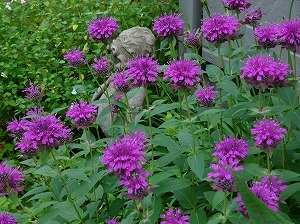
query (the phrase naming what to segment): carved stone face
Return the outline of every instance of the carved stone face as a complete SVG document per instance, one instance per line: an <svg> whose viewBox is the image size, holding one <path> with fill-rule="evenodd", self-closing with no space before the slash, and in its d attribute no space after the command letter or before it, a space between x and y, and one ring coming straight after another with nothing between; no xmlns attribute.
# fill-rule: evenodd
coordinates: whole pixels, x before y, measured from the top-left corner
<svg viewBox="0 0 300 224"><path fill-rule="evenodd" d="M124 70L132 57L140 55L147 56L153 56L155 49L155 38L151 30L145 27L134 27L129 29L122 32L119 37L112 41L112 43L109 49L111 53L113 61L115 62L115 68L117 71Z"/></svg>

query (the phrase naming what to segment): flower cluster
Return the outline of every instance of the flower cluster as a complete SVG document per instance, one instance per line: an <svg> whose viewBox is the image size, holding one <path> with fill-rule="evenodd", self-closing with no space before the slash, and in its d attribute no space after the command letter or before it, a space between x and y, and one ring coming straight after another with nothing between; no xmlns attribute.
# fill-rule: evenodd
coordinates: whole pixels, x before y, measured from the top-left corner
<svg viewBox="0 0 300 224"><path fill-rule="evenodd" d="M127 197L134 200L138 199L142 199L150 193L151 188L149 188L146 178L150 173L144 171L142 164L147 161L144 157L146 144L147 144L149 140L146 137L144 132L136 131L133 135L126 135L122 138L118 139L115 143L105 149L101 161L103 164L103 166L108 166L108 172L114 172L120 179L119 183L123 185L128 189L127 193Z"/></svg>
<svg viewBox="0 0 300 224"><path fill-rule="evenodd" d="M281 144L281 140L285 137L284 134L286 131L286 129L280 127L281 123L271 120L264 119L257 122L259 123L254 124L254 126L251 130L251 134L255 135L253 138L256 144L259 148L263 150L270 151L274 150L277 146L277 145Z"/></svg>
<svg viewBox="0 0 300 224"><path fill-rule="evenodd" d="M280 29L278 24L268 24L268 23L262 26L259 26L255 29L253 33L259 45L265 49L270 48L274 48L278 43L278 38L280 33Z"/></svg>
<svg viewBox="0 0 300 224"><path fill-rule="evenodd" d="M158 68L159 68L159 65L157 61L152 59L151 57L142 56L138 56L131 59L127 67L127 74L129 78L133 80L133 85L138 86L146 86L148 83L156 81L158 73L160 72Z"/></svg>
<svg viewBox="0 0 300 224"><path fill-rule="evenodd" d="M178 208L174 211L172 207L170 209L165 212L165 214L162 214L160 217L166 220L159 223L164 224L188 224L190 223L186 220L189 220L189 215L187 215L183 216L182 213L181 209ZM175 215L174 213L175 211Z"/></svg>
<svg viewBox="0 0 300 224"><path fill-rule="evenodd" d="M260 181L254 183L250 188L250 189L253 193L255 195L262 201L271 209L276 212L280 211L279 210L280 195L282 191L286 190L289 186L283 185L284 181L282 180L277 180L277 177L274 175L271 176L267 176L263 177ZM238 194L238 198L236 202L241 206L237 209L246 217L249 218L248 212L244 203L242 199L241 198L240 194Z"/></svg>
<svg viewBox="0 0 300 224"><path fill-rule="evenodd" d="M114 74L114 76L110 78L111 82L117 91L124 93L128 92L130 90L131 86L128 80L128 74L124 71L119 73Z"/></svg>
<svg viewBox="0 0 300 224"><path fill-rule="evenodd" d="M184 34L184 42L185 42L187 46L192 47L190 48L199 47L202 43L202 38L201 33L198 32L198 30L194 30L187 34Z"/></svg>
<svg viewBox="0 0 300 224"><path fill-rule="evenodd" d="M286 49L291 50L295 53L296 53L299 51L300 43L300 20L296 19L292 19L294 20L287 21L281 26L280 41L281 46Z"/></svg>
<svg viewBox="0 0 300 224"><path fill-rule="evenodd" d="M178 14L167 14L165 13L164 15L156 19L154 22L153 31L154 29L157 33L159 37L160 36L164 38L176 37L182 34L184 21L182 20L180 15Z"/></svg>
<svg viewBox="0 0 300 224"><path fill-rule="evenodd" d="M21 138L22 138L23 133L27 130L25 129L27 121L28 120L21 119L20 121L17 119L12 120L14 121L9 122L8 126L7 126L6 130L12 132L9 135L12 137L20 139Z"/></svg>
<svg viewBox="0 0 300 224"><path fill-rule="evenodd" d="M94 123L96 119L97 109L96 111L96 106L89 104L88 103L81 100L80 101L79 103L75 102L72 105L68 110L66 113L66 116L70 117L74 122L75 123L74 125L75 127L83 129L86 128Z"/></svg>
<svg viewBox="0 0 300 224"><path fill-rule="evenodd" d="M238 164L248 155L249 146L244 139L240 139L230 138L226 138L222 141L218 142L215 146L215 152L211 155L216 156L218 160L216 164L211 164L211 169L215 171L208 174L208 178L212 180L213 187L215 190L227 192L225 191L236 191L237 189L234 180L233 176L228 168L231 168L235 172L243 169L244 168Z"/></svg>
<svg viewBox="0 0 300 224"><path fill-rule="evenodd" d="M197 76L203 74L201 67L196 64L196 61L192 61L185 59L181 59L179 60L175 60L169 63L169 65L164 73L165 73L165 75L164 79L166 79L170 78L170 82L169 85L173 88L177 90L178 89L187 89L191 87L195 86L196 83L200 82L200 78Z"/></svg>
<svg viewBox="0 0 300 224"><path fill-rule="evenodd" d="M88 60L84 59L84 51L81 51L79 47L78 49L73 49L68 52L67 53L64 57L64 60L69 61L69 63L70 67L74 68L78 68L87 63L87 61Z"/></svg>
<svg viewBox="0 0 300 224"><path fill-rule="evenodd" d="M210 107L215 105L214 99L216 98L216 94L219 92L212 89L214 89L214 86L204 86L200 89L197 89L195 90L196 100L199 102L200 106L205 107Z"/></svg>
<svg viewBox="0 0 300 224"><path fill-rule="evenodd" d="M221 15L217 15L207 18L209 19L204 20L202 25L201 28L201 32L203 33L203 37L208 41L215 44L224 42L232 39L238 35L238 20L234 17L229 15L223 14Z"/></svg>
<svg viewBox="0 0 300 224"><path fill-rule="evenodd" d="M249 7L249 0L222 0L226 7L227 8L230 10L240 10L240 9Z"/></svg>
<svg viewBox="0 0 300 224"><path fill-rule="evenodd" d="M249 9L245 9L244 11L246 11L245 20L244 24L249 24L255 27L259 26L261 24L260 20L261 20L263 15L266 15L266 13L262 12L260 8L256 9L255 10L252 6L249 11Z"/></svg>
<svg viewBox="0 0 300 224"><path fill-rule="evenodd" d="M2 213L4 214L0 214L0 224L18 224L15 220L14 218L15 217L6 213Z"/></svg>
<svg viewBox="0 0 300 224"><path fill-rule="evenodd" d="M25 186L26 185L22 185L22 182L25 181L25 177L27 176L16 168L12 168L12 167L6 165L7 161L0 163L0 197L1 197L19 192L23 190Z"/></svg>
<svg viewBox="0 0 300 224"><path fill-rule="evenodd" d="M90 39L94 39L97 42L104 42L112 38L117 30L118 30L119 26L114 18L110 17L104 17L100 19L96 19L91 21L89 26L88 29L90 35Z"/></svg>
<svg viewBox="0 0 300 224"><path fill-rule="evenodd" d="M31 101L35 100L40 101L41 101L43 96L44 96L44 90L43 88L40 92L39 90L40 84L39 84L35 86L34 86L32 82L30 80L30 87L26 87L22 92L25 92L27 96L26 97Z"/></svg>
<svg viewBox="0 0 300 224"><path fill-rule="evenodd" d="M281 61L274 61L269 55L265 56L257 55L250 58L245 62L245 65L241 69L243 72L240 77L245 79L247 83L257 88L261 88L286 86L290 83L286 78L291 71L288 64Z"/></svg>
<svg viewBox="0 0 300 224"><path fill-rule="evenodd" d="M115 219L110 219L112 220L108 220L107 224L121 224L121 223L116 221Z"/></svg>
<svg viewBox="0 0 300 224"><path fill-rule="evenodd" d="M107 60L105 56L101 56L99 59L95 58L94 59L95 64L94 62L92 65L93 72L97 75L101 77L105 77L110 71L110 67L109 62L110 64L111 60Z"/></svg>

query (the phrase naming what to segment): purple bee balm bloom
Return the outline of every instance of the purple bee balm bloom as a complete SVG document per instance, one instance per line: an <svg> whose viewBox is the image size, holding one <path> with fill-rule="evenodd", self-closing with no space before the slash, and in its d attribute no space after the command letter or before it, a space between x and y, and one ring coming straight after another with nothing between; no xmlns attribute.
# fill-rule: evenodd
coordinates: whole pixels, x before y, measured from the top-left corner
<svg viewBox="0 0 300 224"><path fill-rule="evenodd" d="M133 85L138 86L146 86L148 83L156 81L158 73L160 72L158 68L159 68L159 65L157 61L152 59L152 57L139 56L132 59L131 59L127 67L127 74L129 78L133 80Z"/></svg>
<svg viewBox="0 0 300 224"><path fill-rule="evenodd" d="M6 213L2 213L4 214L0 214L0 224L17 224L19 223L15 221L14 216L10 215Z"/></svg>
<svg viewBox="0 0 300 224"><path fill-rule="evenodd" d="M198 77L198 75L202 75L203 73L200 66L196 65L196 61L192 61L185 59L181 59L179 60L173 61L169 63L169 65L164 73L165 73L165 75L164 79L166 79L170 78L170 83L168 84L176 90L179 89L187 89L194 86L196 83L200 82L200 77Z"/></svg>
<svg viewBox="0 0 300 224"><path fill-rule="evenodd" d="M259 26L261 24L260 20L261 20L263 15L266 15L266 13L262 12L260 8L256 9L255 10L252 6L250 10L246 9L245 8L246 13L245 18L245 24L249 24L255 27Z"/></svg>
<svg viewBox="0 0 300 224"><path fill-rule="evenodd" d="M268 176L261 178L261 181L258 181L253 184L250 188L250 189L254 195L255 195L262 201L271 209L276 212L280 211L279 210L280 195L282 191L286 190L289 187L285 185L281 185L285 182L282 180L277 180L276 176ZM238 198L236 201L241 207L237 208L245 217L250 218L246 207L241 197L240 193L238 194Z"/></svg>
<svg viewBox="0 0 300 224"><path fill-rule="evenodd" d="M175 211L175 215L173 208L171 208L164 213L166 214L162 214L160 217L164 219L165 219L165 221L161 221L160 224L188 224L190 223L186 220L189 220L190 216L188 215L184 216L183 217L182 212L178 207Z"/></svg>
<svg viewBox="0 0 300 224"><path fill-rule="evenodd" d="M23 154L24 158L27 158L37 154L39 151L39 146L38 146L36 141L33 141L30 139L24 137L18 142L16 142L16 147L15 149L20 151Z"/></svg>
<svg viewBox="0 0 300 224"><path fill-rule="evenodd" d="M232 192L237 190L237 188L233 177L230 171L226 166L228 166L232 168L234 172L235 171L241 170L244 168L241 166L235 167L236 164L228 165L224 163L222 161L217 164L211 164L210 168L214 170L215 171L207 174L208 178L212 181L213 189L220 191L226 192L228 191Z"/></svg>
<svg viewBox="0 0 300 224"><path fill-rule="evenodd" d="M227 8L230 10L240 10L241 8L245 8L249 7L249 0L222 0L226 7Z"/></svg>
<svg viewBox="0 0 300 224"><path fill-rule="evenodd" d="M154 21L154 25L153 30L155 30L159 36L164 37L162 38L176 37L182 34L184 21L181 18L180 14L167 14L165 13L164 15L158 18Z"/></svg>
<svg viewBox="0 0 300 224"><path fill-rule="evenodd" d="M128 79L128 76L126 72L124 70L123 72L117 73L112 77L109 79L113 82L112 83L117 91L125 93L129 91L131 87L130 86Z"/></svg>
<svg viewBox="0 0 300 224"><path fill-rule="evenodd" d="M0 163L0 197L1 197L19 192L23 190L25 186L26 185L22 185L22 182L25 181L25 177L27 176L16 168L12 168L12 167L6 165L7 161Z"/></svg>
<svg viewBox="0 0 300 224"><path fill-rule="evenodd" d="M259 45L265 49L269 48L273 48L278 44L279 30L278 24L266 24L262 26L258 26L253 32L256 39Z"/></svg>
<svg viewBox="0 0 300 224"><path fill-rule="evenodd" d="M30 80L30 87L26 87L22 92L25 92L26 93L26 97L31 101L35 100L40 101L41 101L43 96L44 96L44 90L43 88L40 92L39 90L40 84L39 84L35 86L34 86L32 82Z"/></svg>
<svg viewBox="0 0 300 224"><path fill-rule="evenodd" d="M117 104L113 103L111 103L110 106L111 106L110 111L112 111L114 113L118 113L118 112L120 108ZM114 98L114 101L118 102L121 101L122 98L124 93L122 91L121 94L117 94Z"/></svg>
<svg viewBox="0 0 300 224"><path fill-rule="evenodd" d="M200 89L196 89L195 93L196 97L196 100L199 102L200 106L205 107L211 107L215 105L214 99L216 98L216 93L217 95L218 91L214 91L214 86L204 86Z"/></svg>
<svg viewBox="0 0 300 224"><path fill-rule="evenodd" d="M280 43L282 47L292 51L296 54L299 50L300 44L300 20L296 19L294 19L284 23L281 27L281 33Z"/></svg>
<svg viewBox="0 0 300 224"><path fill-rule="evenodd" d="M41 108L37 106L36 106L32 108L31 108L26 112L26 116L34 115L41 116L43 113L43 108L45 107L41 107Z"/></svg>
<svg viewBox="0 0 300 224"><path fill-rule="evenodd" d="M96 19L91 21L89 26L88 29L90 35L90 39L94 39L97 42L104 42L110 40L114 35L117 30L118 30L119 26L116 22L115 18L109 17L104 17L100 19Z"/></svg>
<svg viewBox="0 0 300 224"><path fill-rule="evenodd" d="M250 147L245 140L241 139L231 138L227 138L222 141L218 142L215 146L215 152L211 155L216 156L220 158L218 159L226 164L230 164L234 166L238 165L240 161L242 161L248 155L248 151Z"/></svg>
<svg viewBox="0 0 300 224"><path fill-rule="evenodd" d="M107 60L105 56L101 56L99 59L95 58L94 59L95 64L94 62L92 65L93 72L97 75L101 77L105 77L110 71L110 64L108 64L112 61L111 60Z"/></svg>
<svg viewBox="0 0 300 224"><path fill-rule="evenodd" d="M269 56L265 56L257 55L250 58L246 61L244 66L241 69L243 72L240 77L245 79L247 83L257 88L263 88L280 86L284 86L289 83L284 80L288 75L288 73L292 71L288 69L289 65L283 62L279 61L275 61Z"/></svg>
<svg viewBox="0 0 300 224"><path fill-rule="evenodd" d="M80 101L79 103L75 102L71 105L66 113L66 116L70 117L74 122L75 123L74 125L75 127L83 129L86 128L94 123L96 119L97 114L97 110L95 105L90 104L81 100Z"/></svg>
<svg viewBox="0 0 300 224"><path fill-rule="evenodd" d="M109 146L104 150L102 159L101 160L104 166L108 165L108 172L115 172L117 176L130 176L134 171L142 169L141 162L146 162L146 159L144 158L145 150L144 152L145 144L148 140L143 132L136 131L133 135L125 135L123 138L119 139L113 144Z"/></svg>
<svg viewBox="0 0 300 224"><path fill-rule="evenodd" d="M202 25L201 28L201 32L203 33L203 37L208 41L215 44L218 43L222 43L228 40L232 39L238 35L238 20L234 17L229 15L223 14L221 15L217 15L207 18L209 19L204 20Z"/></svg>
<svg viewBox="0 0 300 224"><path fill-rule="evenodd" d="M80 51L80 48L76 49L73 49L68 52L67 53L64 57L65 62L66 61L69 61L70 67L74 68L78 68L87 63L87 60L84 59L84 51Z"/></svg>
<svg viewBox="0 0 300 224"><path fill-rule="evenodd" d="M187 45L192 48L197 47L198 47L202 44L202 40L201 33L198 32L198 30L194 30L187 34L184 34L184 40L186 44Z"/></svg>
<svg viewBox="0 0 300 224"><path fill-rule="evenodd" d="M6 130L13 132L9 135L12 137L15 137L20 139L25 131L26 131L26 128L27 120L23 120L22 118L19 122L17 119L12 120L14 121L9 122L9 123Z"/></svg>
<svg viewBox="0 0 300 224"><path fill-rule="evenodd" d="M115 219L111 219L110 221L109 219L107 224L121 224L121 223L116 221Z"/></svg>
<svg viewBox="0 0 300 224"><path fill-rule="evenodd" d="M264 119L257 122L251 130L251 134L255 135L253 138L256 144L259 148L263 150L270 151L274 150L277 146L278 145L282 143L281 140L285 137L284 134L286 131L286 129L280 127L281 123L276 121Z"/></svg>
<svg viewBox="0 0 300 224"><path fill-rule="evenodd" d="M28 139L28 141L32 141L36 143L32 143L40 148L45 149L50 149L50 148L62 145L64 140L68 139L71 131L69 128L65 127L61 120L57 118L53 115L44 115L46 116L35 117L28 121L26 132L24 132L23 137L24 139ZM21 147L20 145L20 149L22 149Z"/></svg>

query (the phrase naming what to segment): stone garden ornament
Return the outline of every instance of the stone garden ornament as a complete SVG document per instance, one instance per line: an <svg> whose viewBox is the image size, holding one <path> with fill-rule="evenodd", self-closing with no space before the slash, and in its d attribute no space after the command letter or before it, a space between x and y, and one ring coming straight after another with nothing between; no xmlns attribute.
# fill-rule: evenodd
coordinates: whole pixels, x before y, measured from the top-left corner
<svg viewBox="0 0 300 224"><path fill-rule="evenodd" d="M111 44L108 48L112 55L112 59L115 63L115 70L118 72L125 70L126 67L130 60L135 56L153 56L155 52L155 37L149 28L145 27L133 27L123 31L117 38L113 40ZM108 101L107 94L112 99L116 92L116 91L109 79L98 88L98 92L93 95L92 101L101 100L101 103L98 104L98 115L100 115L106 108L110 107ZM131 109L142 109L145 96L145 90L142 86L139 92L131 99L129 99L129 105ZM106 113L105 118L100 124L100 126L106 135L109 135L106 128L110 127L115 120L118 115L115 113ZM103 91L107 91L105 95Z"/></svg>

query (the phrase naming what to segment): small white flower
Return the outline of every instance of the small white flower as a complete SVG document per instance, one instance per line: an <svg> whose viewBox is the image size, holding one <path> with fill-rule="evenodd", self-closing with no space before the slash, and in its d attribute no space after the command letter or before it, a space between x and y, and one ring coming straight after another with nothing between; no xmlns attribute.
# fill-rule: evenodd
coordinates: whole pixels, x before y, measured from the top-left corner
<svg viewBox="0 0 300 224"><path fill-rule="evenodd" d="M77 93L76 89L74 87L71 93L74 95L78 94Z"/></svg>
<svg viewBox="0 0 300 224"><path fill-rule="evenodd" d="M12 9L9 3L7 3L5 7L6 9L11 10Z"/></svg>

